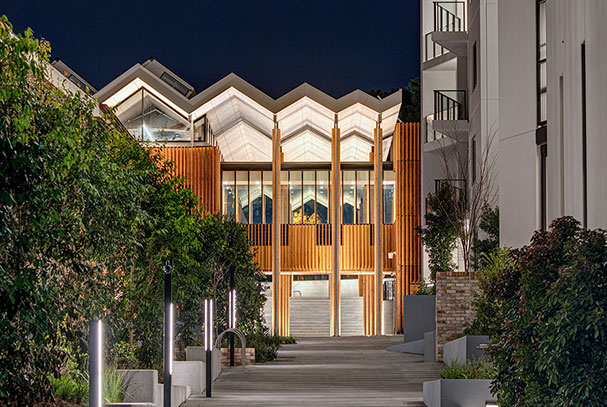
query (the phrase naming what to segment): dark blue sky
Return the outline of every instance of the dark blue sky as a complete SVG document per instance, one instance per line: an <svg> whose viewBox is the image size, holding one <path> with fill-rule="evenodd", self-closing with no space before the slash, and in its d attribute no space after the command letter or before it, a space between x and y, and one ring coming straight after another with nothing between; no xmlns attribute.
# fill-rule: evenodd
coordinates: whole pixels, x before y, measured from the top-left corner
<svg viewBox="0 0 607 407"><path fill-rule="evenodd" d="M401 88L412 78L419 75L419 0L264 1L260 0L238 1L130 1L49 1L11 1L4 4L0 12L6 14L18 33L31 26L37 37L44 37L52 43L52 58L59 57L95 86L100 88L133 65L153 56L200 91L229 73L234 72L273 97L278 97L303 82L307 82L336 97L358 88L363 90Z"/></svg>

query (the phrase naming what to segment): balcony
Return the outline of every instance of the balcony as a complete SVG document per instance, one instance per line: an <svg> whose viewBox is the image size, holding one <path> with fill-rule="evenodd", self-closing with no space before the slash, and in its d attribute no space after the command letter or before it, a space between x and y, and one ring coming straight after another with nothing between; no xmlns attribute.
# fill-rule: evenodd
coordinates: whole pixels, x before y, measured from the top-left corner
<svg viewBox="0 0 607 407"><path fill-rule="evenodd" d="M466 1L436 1L434 4L434 31L430 33L430 39L426 41L426 53L429 53L428 47L429 43L433 43L430 51L432 51L435 43L442 48L452 52L456 55L462 57L467 55L467 44L468 40L467 23L467 5Z"/></svg>
<svg viewBox="0 0 607 407"><path fill-rule="evenodd" d="M433 141L446 136L458 141L465 141L461 139L468 135L468 121L467 94L465 90L434 90L434 112L429 121L433 134ZM436 133L440 133L439 137Z"/></svg>

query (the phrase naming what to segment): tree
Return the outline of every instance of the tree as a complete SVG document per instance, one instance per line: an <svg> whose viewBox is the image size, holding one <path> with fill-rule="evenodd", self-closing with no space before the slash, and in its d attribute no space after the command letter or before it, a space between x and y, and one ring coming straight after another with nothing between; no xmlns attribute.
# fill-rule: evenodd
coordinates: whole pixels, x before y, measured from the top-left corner
<svg viewBox="0 0 607 407"><path fill-rule="evenodd" d="M453 253L455 249L457 236L456 231L449 220L454 215L450 212L455 205L449 201L459 198L453 194L453 189L442 187L434 194L430 194L427 201L428 209L429 209L425 215L426 225L418 230L421 240L427 251L429 260L430 278L430 282L432 285L432 294L435 290L436 274L440 272L448 272L455 271L456 266L453 260Z"/></svg>
<svg viewBox="0 0 607 407"><path fill-rule="evenodd" d="M485 288L484 305L495 310L493 317L499 329L491 330L492 345L488 351L498 371L492 389L497 392L500 406L572 406L603 406L607 395L607 293L607 233L603 230L584 230L576 220L569 216L554 220L549 231L536 231L529 245L512 252L512 257Z"/></svg>
<svg viewBox="0 0 607 407"><path fill-rule="evenodd" d="M439 201L440 209L446 214L445 218L457 235L457 246L463 261L463 271L467 273L473 271L474 246L486 208L494 208L497 198L495 166L497 155L492 147L493 141L493 136L488 136L481 147L481 154L477 156L474 143L469 146L467 132L460 132L455 128L450 131L445 131L446 135L438 140L443 172L445 178L439 181L441 188L449 189L455 199Z"/></svg>

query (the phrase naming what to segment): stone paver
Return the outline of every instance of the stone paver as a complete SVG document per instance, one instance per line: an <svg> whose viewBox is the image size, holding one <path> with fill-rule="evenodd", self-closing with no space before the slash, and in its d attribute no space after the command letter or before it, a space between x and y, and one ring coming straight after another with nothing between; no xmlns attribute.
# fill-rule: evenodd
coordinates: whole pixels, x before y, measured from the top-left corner
<svg viewBox="0 0 607 407"><path fill-rule="evenodd" d="M381 337L303 338L293 345L282 345L278 359L273 362L245 367L223 368L222 373L213 386L213 395L211 399L193 397L185 403L185 407L220 406L408 406L424 406L422 399L422 382L439 378L440 363L423 363L423 355L417 355L388 352L385 348L402 342L402 336Z"/></svg>

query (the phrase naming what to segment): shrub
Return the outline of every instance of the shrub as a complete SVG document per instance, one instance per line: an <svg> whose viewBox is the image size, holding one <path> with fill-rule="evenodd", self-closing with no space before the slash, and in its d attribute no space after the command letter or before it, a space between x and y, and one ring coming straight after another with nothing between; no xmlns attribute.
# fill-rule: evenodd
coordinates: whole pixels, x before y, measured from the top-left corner
<svg viewBox="0 0 607 407"><path fill-rule="evenodd" d="M477 273L479 288L472 301L472 305L475 311L476 315L474 322L464 330L464 335L487 335L493 337L500 333L502 324L504 319L502 306L495 291L498 287L498 283L501 273L506 272L514 267L514 262L509 248L500 248L498 247L484 257L481 268Z"/></svg>
<svg viewBox="0 0 607 407"><path fill-rule="evenodd" d="M499 332L494 333L488 352L497 369L493 390L497 392L500 406L534 407L539 406L603 406L607 397L607 283L607 233L602 230L584 230L571 216L554 220L549 231L536 232L529 245L513 252L513 267L503 267L491 284L491 301L497 309L497 319L501 324Z"/></svg>
<svg viewBox="0 0 607 407"><path fill-rule="evenodd" d="M484 359L478 359L480 360L462 362L456 361L452 362L452 364L441 368L440 372L441 378L446 379L493 379L495 375L495 369L492 363Z"/></svg>
<svg viewBox="0 0 607 407"><path fill-rule="evenodd" d="M54 393L56 397L64 401L80 404L88 401L88 393L89 389L88 384L88 380L82 376L67 375L59 378L54 378L52 377L49 379L54 389Z"/></svg>
<svg viewBox="0 0 607 407"><path fill-rule="evenodd" d="M126 388L128 387L128 383L126 383L122 374L118 373L114 367L109 367L104 369L103 376L103 395L105 402L110 403L119 403L123 401L126 393Z"/></svg>
<svg viewBox="0 0 607 407"><path fill-rule="evenodd" d="M296 342L295 338L291 336L280 336L280 344L295 344Z"/></svg>
<svg viewBox="0 0 607 407"><path fill-rule="evenodd" d="M435 286L432 286L428 285L424 279L420 279L420 283L418 289L415 293L415 295L435 295Z"/></svg>

